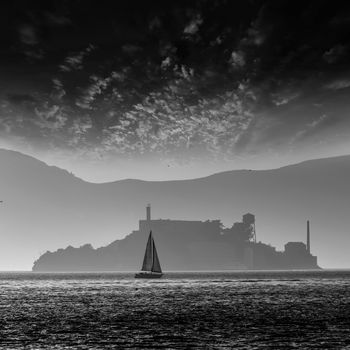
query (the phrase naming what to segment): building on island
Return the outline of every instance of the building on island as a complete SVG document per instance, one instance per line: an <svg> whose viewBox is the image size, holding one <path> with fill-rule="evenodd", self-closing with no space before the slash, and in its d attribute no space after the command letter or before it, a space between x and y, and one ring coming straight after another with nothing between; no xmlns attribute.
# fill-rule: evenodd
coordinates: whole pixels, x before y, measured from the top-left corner
<svg viewBox="0 0 350 350"><path fill-rule="evenodd" d="M211 256L215 256L218 265L218 256L220 256L221 264L218 268L259 269L315 269L319 268L317 264L317 257L312 255L310 249L310 224L307 220L307 231L306 244L303 242L289 242L285 244L284 251L279 251L273 246L257 241L255 222L255 216L250 213L244 214L241 222L235 222L231 228L223 228L220 220L197 221L193 221L162 219L155 220L151 218L151 206L148 205L146 211L146 220L139 220L139 230L133 232L145 233L152 229L158 240L162 242L162 235L168 236L172 246L176 247L178 242L184 242L183 249L191 252L192 259L198 261L197 269L202 269L209 264L212 266Z"/></svg>

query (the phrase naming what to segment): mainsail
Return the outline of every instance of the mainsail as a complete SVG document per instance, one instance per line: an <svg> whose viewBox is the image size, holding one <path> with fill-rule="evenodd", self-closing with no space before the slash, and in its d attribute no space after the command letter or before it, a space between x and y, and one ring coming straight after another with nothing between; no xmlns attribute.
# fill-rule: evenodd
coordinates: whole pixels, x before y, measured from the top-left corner
<svg viewBox="0 0 350 350"><path fill-rule="evenodd" d="M156 248L152 234L152 230L150 232L147 244L144 258L142 268L141 270L144 271L162 273L158 256Z"/></svg>

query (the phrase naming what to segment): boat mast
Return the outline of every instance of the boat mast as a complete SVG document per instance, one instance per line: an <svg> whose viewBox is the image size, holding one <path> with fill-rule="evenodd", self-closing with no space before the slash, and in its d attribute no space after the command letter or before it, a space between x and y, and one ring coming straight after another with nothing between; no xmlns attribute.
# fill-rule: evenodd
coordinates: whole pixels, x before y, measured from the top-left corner
<svg viewBox="0 0 350 350"><path fill-rule="evenodd" d="M154 242L152 232L151 230L151 236L152 252L152 263L151 272L153 272L154 268Z"/></svg>

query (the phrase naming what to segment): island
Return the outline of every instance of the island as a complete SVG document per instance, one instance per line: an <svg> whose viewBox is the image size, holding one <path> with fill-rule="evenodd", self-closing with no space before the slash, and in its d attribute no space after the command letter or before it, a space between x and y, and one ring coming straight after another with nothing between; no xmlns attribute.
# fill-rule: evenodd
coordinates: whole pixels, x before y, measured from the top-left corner
<svg viewBox="0 0 350 350"><path fill-rule="evenodd" d="M319 269L317 257L311 254L310 241L310 227L307 221L307 229L306 242L288 242L283 252L270 245L256 241L255 222L255 216L250 213L244 214L241 222L236 222L229 228L224 228L220 220L193 221L162 219L151 220L151 207L147 206L145 220L139 220L139 228L121 240L117 240L106 246L95 249L89 244L76 248L69 246L65 249L59 249L54 252L47 251L34 262L32 271L138 271L142 263L145 245L148 235L151 229L157 243L157 248L163 271L196 271L235 270L264 270Z"/></svg>

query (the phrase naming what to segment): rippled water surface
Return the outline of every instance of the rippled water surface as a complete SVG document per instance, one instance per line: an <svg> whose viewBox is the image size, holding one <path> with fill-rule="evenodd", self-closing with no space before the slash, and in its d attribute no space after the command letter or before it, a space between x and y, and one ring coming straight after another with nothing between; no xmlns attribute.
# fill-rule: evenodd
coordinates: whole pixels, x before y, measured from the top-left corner
<svg viewBox="0 0 350 350"><path fill-rule="evenodd" d="M0 349L121 349L125 348L138 349L292 349L350 349L350 271L321 271L315 272L168 273L160 280L135 280L132 274L111 273L71 274L9 273L0 273Z"/></svg>

